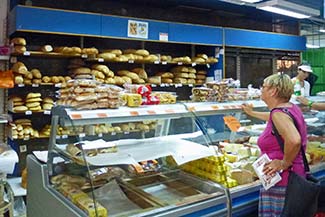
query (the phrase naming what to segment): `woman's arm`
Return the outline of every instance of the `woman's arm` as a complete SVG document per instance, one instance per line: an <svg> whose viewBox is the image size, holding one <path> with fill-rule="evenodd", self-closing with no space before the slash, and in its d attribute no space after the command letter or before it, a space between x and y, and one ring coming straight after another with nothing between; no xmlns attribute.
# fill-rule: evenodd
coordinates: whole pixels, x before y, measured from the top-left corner
<svg viewBox="0 0 325 217"><path fill-rule="evenodd" d="M284 156L282 160L271 160L273 161L265 166L264 170L267 174L271 174L278 171L284 170L291 166L293 161L294 161L300 151L301 143L301 137L293 122L293 120L286 114L282 112L273 112L272 117L273 123L276 128L283 139L284 141ZM273 144L276 145L280 145L278 144Z"/></svg>
<svg viewBox="0 0 325 217"><path fill-rule="evenodd" d="M325 110L325 103L318 102L314 102L310 100L309 100L305 97L300 96L296 98L298 99L297 100L302 104L310 107L310 109L319 110Z"/></svg>
<svg viewBox="0 0 325 217"><path fill-rule="evenodd" d="M253 105L251 104L243 104L242 107L243 111L250 116L266 121L268 121L270 113L268 112L262 112L254 111L253 109Z"/></svg>

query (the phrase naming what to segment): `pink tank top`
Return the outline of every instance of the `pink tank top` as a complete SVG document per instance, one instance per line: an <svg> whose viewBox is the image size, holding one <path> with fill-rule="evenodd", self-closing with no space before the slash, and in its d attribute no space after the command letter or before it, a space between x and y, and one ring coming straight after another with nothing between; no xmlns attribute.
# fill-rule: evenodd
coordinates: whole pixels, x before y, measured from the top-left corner
<svg viewBox="0 0 325 217"><path fill-rule="evenodd" d="M262 154L266 153L270 159L278 159L283 160L283 153L277 141L276 137L272 133L272 114L275 112L283 112L280 107L279 109L275 109L271 112L269 120L265 129L263 133L259 136L258 141L258 146L260 147ZM300 109L297 105L293 104L292 103L292 107L285 107L292 115L295 119L298 126L298 130L300 134L302 143L304 150L306 150L307 138L307 130L303 115ZM297 156L293 163L292 168L293 171L300 175L305 176L304 165L300 150ZM281 174L282 180L276 186L286 186L288 182L288 174L289 176L288 169Z"/></svg>

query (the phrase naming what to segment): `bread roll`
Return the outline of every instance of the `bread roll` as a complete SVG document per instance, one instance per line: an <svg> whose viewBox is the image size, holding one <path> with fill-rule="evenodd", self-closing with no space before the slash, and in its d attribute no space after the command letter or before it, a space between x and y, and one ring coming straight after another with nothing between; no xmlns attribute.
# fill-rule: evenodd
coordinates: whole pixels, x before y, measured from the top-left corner
<svg viewBox="0 0 325 217"><path fill-rule="evenodd" d="M99 55L98 53L98 58L109 59L114 59L116 56L116 54L112 53L100 53Z"/></svg>
<svg viewBox="0 0 325 217"><path fill-rule="evenodd" d="M41 98L37 97L35 98L27 98L25 102L28 103L36 102L40 102L43 100Z"/></svg>
<svg viewBox="0 0 325 217"><path fill-rule="evenodd" d="M26 46L26 40L24 38L20 37L16 37L12 39L11 38L11 43L15 45L19 45Z"/></svg>
<svg viewBox="0 0 325 217"><path fill-rule="evenodd" d="M149 51L148 51L144 49L139 49L137 50L136 50L134 54L141 55L141 56L145 56L145 57L150 55Z"/></svg>
<svg viewBox="0 0 325 217"><path fill-rule="evenodd" d="M28 71L27 68L24 63L17 61L19 62L14 63L14 65L12 67L12 71L16 73L24 75L27 74Z"/></svg>
<svg viewBox="0 0 325 217"><path fill-rule="evenodd" d="M50 83L51 82L51 78L48 76L44 76L42 79L43 82L46 83Z"/></svg>
<svg viewBox="0 0 325 217"><path fill-rule="evenodd" d="M157 76L161 76L161 78L174 78L174 74L169 72L159 72L155 75Z"/></svg>
<svg viewBox="0 0 325 217"><path fill-rule="evenodd" d="M205 54L197 54L197 57L202 58L204 61L208 59L208 56Z"/></svg>
<svg viewBox="0 0 325 217"><path fill-rule="evenodd" d="M27 85L32 85L32 80L28 79L24 79L24 84Z"/></svg>
<svg viewBox="0 0 325 217"><path fill-rule="evenodd" d="M16 75L15 78L15 84L23 84L24 80L22 76L20 75Z"/></svg>
<svg viewBox="0 0 325 217"><path fill-rule="evenodd" d="M42 77L41 72L37 69L33 69L29 72L31 72L33 76L33 78L40 79Z"/></svg>
<svg viewBox="0 0 325 217"><path fill-rule="evenodd" d="M32 73L28 71L24 76L24 78L29 79L27 80L32 80L33 78L33 74Z"/></svg>
<svg viewBox="0 0 325 217"><path fill-rule="evenodd" d="M142 79L147 80L148 77L146 71L144 69L140 68L135 68L131 70L133 71L131 72L136 72L134 73L138 74L138 76Z"/></svg>
<svg viewBox="0 0 325 217"><path fill-rule="evenodd" d="M160 85L161 83L161 77L159 76L153 76L148 78L148 83L153 84Z"/></svg>
<svg viewBox="0 0 325 217"><path fill-rule="evenodd" d="M123 50L123 54L136 54L136 51L138 50L132 49L125 49L127 50Z"/></svg>
<svg viewBox="0 0 325 217"><path fill-rule="evenodd" d="M14 51L17 53L23 53L27 51L26 47L21 45L15 45L14 47Z"/></svg>
<svg viewBox="0 0 325 217"><path fill-rule="evenodd" d="M30 102L26 103L26 106L29 108L34 107L36 107L40 106L40 102Z"/></svg>
<svg viewBox="0 0 325 217"><path fill-rule="evenodd" d="M36 93L30 92L32 93L28 93L26 97L26 99L34 98L38 98L41 97L41 93Z"/></svg>
<svg viewBox="0 0 325 217"><path fill-rule="evenodd" d="M112 53L116 55L116 56L121 55L122 55L122 51L119 49L107 49L109 50L104 50L101 52L106 53Z"/></svg>
<svg viewBox="0 0 325 217"><path fill-rule="evenodd" d="M46 104L42 104L43 110L51 110L53 106L53 104L45 103Z"/></svg>
<svg viewBox="0 0 325 217"><path fill-rule="evenodd" d="M121 70L116 73L120 76L125 76L129 77L133 80L135 80L139 79L139 77L136 73L125 70Z"/></svg>
<svg viewBox="0 0 325 217"><path fill-rule="evenodd" d="M17 106L13 108L13 111L16 112L24 112L28 110L29 109L25 106Z"/></svg>
<svg viewBox="0 0 325 217"><path fill-rule="evenodd" d="M170 78L161 78L161 82L164 83L169 83L167 84L172 83L173 83L173 80Z"/></svg>

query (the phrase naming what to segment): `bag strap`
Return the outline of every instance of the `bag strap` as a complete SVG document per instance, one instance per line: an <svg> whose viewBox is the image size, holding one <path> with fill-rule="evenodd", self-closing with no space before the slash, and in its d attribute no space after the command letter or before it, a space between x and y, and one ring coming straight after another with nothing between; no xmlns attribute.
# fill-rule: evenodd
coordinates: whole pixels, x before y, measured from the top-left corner
<svg viewBox="0 0 325 217"><path fill-rule="evenodd" d="M278 131L275 126L272 119L272 129L277 140L278 144L279 144L282 151L284 154L284 143L280 136ZM300 151L302 156L305 169L305 172L309 173L310 171L310 170L306 156L302 145L301 143ZM295 118L294 117L289 111L287 108L274 108L271 110L271 114L274 109L279 109L288 115L292 119L297 130L298 130L298 125Z"/></svg>

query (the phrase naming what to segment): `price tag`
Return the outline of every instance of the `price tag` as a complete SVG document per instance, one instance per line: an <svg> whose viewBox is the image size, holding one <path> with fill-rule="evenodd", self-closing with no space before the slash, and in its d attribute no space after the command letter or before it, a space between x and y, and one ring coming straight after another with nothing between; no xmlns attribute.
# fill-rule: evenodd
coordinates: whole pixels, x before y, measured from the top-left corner
<svg viewBox="0 0 325 217"><path fill-rule="evenodd" d="M39 87L39 84L32 84L32 87Z"/></svg>
<svg viewBox="0 0 325 217"><path fill-rule="evenodd" d="M207 68L210 68L210 64L206 64Z"/></svg>
<svg viewBox="0 0 325 217"><path fill-rule="evenodd" d="M30 56L30 52L28 51L26 51L22 54L25 56Z"/></svg>
<svg viewBox="0 0 325 217"><path fill-rule="evenodd" d="M192 67L196 66L196 63L194 61L192 64Z"/></svg>
<svg viewBox="0 0 325 217"><path fill-rule="evenodd" d="M56 139L61 139L61 136L57 135L56 134Z"/></svg>
<svg viewBox="0 0 325 217"><path fill-rule="evenodd" d="M22 139L26 141L30 139L30 137L25 137Z"/></svg>
<svg viewBox="0 0 325 217"><path fill-rule="evenodd" d="M32 115L32 111L29 110L25 112L25 115Z"/></svg>
<svg viewBox="0 0 325 217"><path fill-rule="evenodd" d="M155 84L151 84L151 87L157 87L157 85Z"/></svg>
<svg viewBox="0 0 325 217"><path fill-rule="evenodd" d="M44 110L44 114L46 115L50 115L51 114L51 110Z"/></svg>
<svg viewBox="0 0 325 217"><path fill-rule="evenodd" d="M100 133L99 132L98 137L103 137L103 135L104 134Z"/></svg>
<svg viewBox="0 0 325 217"><path fill-rule="evenodd" d="M165 84L163 83L159 85L162 87L165 87Z"/></svg>
<svg viewBox="0 0 325 217"><path fill-rule="evenodd" d="M100 58L99 57L98 62L104 62L104 59L102 58Z"/></svg>
<svg viewBox="0 0 325 217"><path fill-rule="evenodd" d="M177 65L183 65L183 63L182 62L178 62Z"/></svg>
<svg viewBox="0 0 325 217"><path fill-rule="evenodd" d="M193 84L188 84L189 87L193 87Z"/></svg>
<svg viewBox="0 0 325 217"><path fill-rule="evenodd" d="M10 63L16 63L17 61L17 57L11 57L10 59Z"/></svg>
<svg viewBox="0 0 325 217"><path fill-rule="evenodd" d="M112 132L111 135L116 135L116 132Z"/></svg>
<svg viewBox="0 0 325 217"><path fill-rule="evenodd" d="M168 63L166 61L162 61L162 65L166 65Z"/></svg>
<svg viewBox="0 0 325 217"><path fill-rule="evenodd" d="M88 58L88 55L87 54L83 54L82 53L81 58Z"/></svg>
<svg viewBox="0 0 325 217"><path fill-rule="evenodd" d="M127 131L123 133L126 135L130 133L130 132Z"/></svg>
<svg viewBox="0 0 325 217"><path fill-rule="evenodd" d="M68 135L62 135L62 139L67 139L68 137Z"/></svg>
<svg viewBox="0 0 325 217"><path fill-rule="evenodd" d="M18 87L24 87L26 85L22 84L18 84Z"/></svg>
<svg viewBox="0 0 325 217"><path fill-rule="evenodd" d="M23 153L27 151L27 146L25 145L21 145L23 146L19 146L19 149L21 153Z"/></svg>
<svg viewBox="0 0 325 217"><path fill-rule="evenodd" d="M134 63L134 60L128 60L128 63Z"/></svg>
<svg viewBox="0 0 325 217"><path fill-rule="evenodd" d="M171 85L167 83L166 82L165 86L168 87Z"/></svg>
<svg viewBox="0 0 325 217"><path fill-rule="evenodd" d="M79 137L82 138L86 136L85 133L81 133L80 132Z"/></svg>
<svg viewBox="0 0 325 217"><path fill-rule="evenodd" d="M60 88L62 85L61 83L58 83L53 86Z"/></svg>
<svg viewBox="0 0 325 217"><path fill-rule="evenodd" d="M237 132L238 130L241 126L241 125L238 119L232 116L224 116L223 118L225 123L232 132Z"/></svg>
<svg viewBox="0 0 325 217"><path fill-rule="evenodd" d="M161 63L157 60L158 61L154 61L154 64L158 64Z"/></svg>

